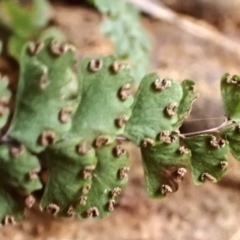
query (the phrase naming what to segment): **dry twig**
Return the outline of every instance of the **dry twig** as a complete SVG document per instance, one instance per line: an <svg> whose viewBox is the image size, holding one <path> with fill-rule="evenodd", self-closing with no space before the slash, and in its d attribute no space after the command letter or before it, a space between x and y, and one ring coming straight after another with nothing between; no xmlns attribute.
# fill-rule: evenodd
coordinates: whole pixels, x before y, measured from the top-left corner
<svg viewBox="0 0 240 240"><path fill-rule="evenodd" d="M128 0L142 11L158 19L168 23L175 26L180 29L196 37L213 43L218 46L227 50L240 58L240 42L231 39L221 33L212 26L204 21L195 19L193 17L185 16L180 15L170 9L162 4L157 3L149 0Z"/></svg>

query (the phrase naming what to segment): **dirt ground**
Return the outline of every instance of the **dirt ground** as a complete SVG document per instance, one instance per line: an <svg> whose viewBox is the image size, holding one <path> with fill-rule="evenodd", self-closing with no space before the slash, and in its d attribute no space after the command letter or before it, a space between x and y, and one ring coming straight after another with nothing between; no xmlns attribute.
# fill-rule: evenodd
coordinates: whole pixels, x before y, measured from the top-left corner
<svg viewBox="0 0 240 240"><path fill-rule="evenodd" d="M100 221L92 220L67 220L63 219L57 220L35 210L28 212L26 220L22 223L14 227L5 227L0 230L0 240L110 240L240 240L240 165L230 156L231 165L228 172L221 182L217 184L207 183L199 187L194 186L190 176L186 177L182 183L178 192L168 195L164 200L155 200L149 199L146 193L140 154L137 148L128 145L131 156L132 168L130 174L130 180L114 213L110 216ZM188 78L195 80L197 85L197 89L201 96L195 104L190 118L184 125L183 131L188 132L218 126L225 119L220 98L219 79L226 72L239 74L240 58L226 50L217 46L212 43L193 36L173 26L146 16L143 20L144 25L148 31L152 42L151 63L150 71L157 71L161 77L172 77L178 81ZM99 32L99 27L102 17L92 10L80 7L70 7L54 6L54 21L60 26L77 48L79 57L100 54L108 54L114 52L114 44ZM238 35L237 27L232 34L236 39Z"/></svg>

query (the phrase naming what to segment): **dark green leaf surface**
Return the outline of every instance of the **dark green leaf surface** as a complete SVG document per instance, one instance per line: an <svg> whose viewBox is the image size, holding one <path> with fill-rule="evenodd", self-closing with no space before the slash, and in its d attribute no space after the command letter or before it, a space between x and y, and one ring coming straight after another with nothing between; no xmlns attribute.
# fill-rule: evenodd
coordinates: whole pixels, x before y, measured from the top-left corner
<svg viewBox="0 0 240 240"><path fill-rule="evenodd" d="M115 62L115 57L99 57L96 61L101 62L100 69L96 70L93 64L96 60L88 59L83 60L80 71L80 78L83 83L81 101L73 120L73 127L65 138L65 140L46 150L47 158L47 168L50 169L48 182L41 204L43 209L49 208L52 203L59 207L58 215L63 216L68 216L69 208L79 203L86 201L86 205L78 208L77 211L84 216L86 207L90 207L91 204L95 204L99 209L101 217L108 212L105 207L110 197L106 194L101 198L102 191L106 190L106 184L108 188L121 185L123 181L118 181L117 176L117 172L122 165L125 166L127 157L118 158L114 157L113 149L114 145L103 147L96 151L96 157L93 150L86 155L79 155L76 151L76 146L82 141L87 142L89 148L94 143L96 138L100 136L109 136L113 142L116 136L123 132L124 126L118 127L116 120L123 115L130 116L131 112L130 107L133 102L133 97L129 95L126 100L121 99L120 89L125 85L133 82L127 69L123 69L118 72L114 72L113 65ZM86 167L94 167L98 161L97 169L93 171L92 179L83 179L83 173ZM91 194L86 196L86 188L91 187ZM96 197L95 191L98 191L100 195ZM104 201L105 206L100 207ZM65 181L69 183L65 187Z"/></svg>
<svg viewBox="0 0 240 240"><path fill-rule="evenodd" d="M193 102L198 96L198 95L195 91L195 84L193 81L189 80L184 80L181 84L183 91L183 96L181 101L177 110L178 119L179 119L177 123L174 126L174 128L178 129L182 124L183 120L188 116L191 110Z"/></svg>
<svg viewBox="0 0 240 240"><path fill-rule="evenodd" d="M19 35L13 35L9 38L8 43L8 47L7 45L8 50L8 54L14 58L19 61L21 56L22 50L24 46L26 43L26 39L18 36Z"/></svg>
<svg viewBox="0 0 240 240"><path fill-rule="evenodd" d="M229 146L231 151L233 155L236 159L236 160L240 161L240 133L239 126L234 126L236 127L231 127L222 131L221 130L221 135L223 139L225 139L229 142Z"/></svg>
<svg viewBox="0 0 240 240"><path fill-rule="evenodd" d="M226 74L222 77L221 82L221 92L224 105L225 109L225 111L229 119L237 123L240 123L240 77L236 75L232 76L229 75L231 74Z"/></svg>
<svg viewBox="0 0 240 240"><path fill-rule="evenodd" d="M91 216L101 218L109 214L113 210L114 206L117 202L117 197L119 193L113 193L114 189L118 189L122 190L128 180L128 175L129 165L127 153L126 153L121 156L117 157L114 152L114 148L117 147L115 143L108 146L104 146L96 150L96 154L98 161L97 166L93 173L92 185L90 190L87 196L87 200L85 205L77 205L76 211L80 213L84 217L89 217ZM91 213L91 209L95 209L96 212Z"/></svg>
<svg viewBox="0 0 240 240"><path fill-rule="evenodd" d="M168 115L166 109L170 104L175 103L179 105L183 95L183 92L180 84L177 83L170 79L168 79L171 85L163 90L156 90L154 87L154 83L159 77L155 74L148 74L142 81L139 88L135 98L132 115L126 126L124 135L136 144L139 145L141 141L145 138L150 138L155 139L160 132L167 130L171 132L172 130L172 125L175 125L178 121L178 117L176 113L173 117ZM177 109L174 110L177 112Z"/></svg>
<svg viewBox="0 0 240 240"><path fill-rule="evenodd" d="M7 77L3 77L0 72L0 129L4 127L7 122L9 116L9 112L8 103L9 102L11 97L11 93L8 88L8 84L9 84ZM0 54L2 50L2 43L0 40Z"/></svg>
<svg viewBox="0 0 240 240"><path fill-rule="evenodd" d="M81 66L81 73L80 77L83 84L82 95L82 99L73 120L73 126L69 135L72 136L80 136L92 143L95 138L101 135L106 135L115 139L115 137L124 132L124 127L117 126L116 121L119 117L123 116L130 117L131 113L131 109L130 108L133 102L133 98L130 94L125 101L121 99L120 95L122 87L129 84L132 85L133 81L129 75L129 70L125 69L117 73L113 73L112 66L116 59L111 56L109 57L102 57L96 58L102 62L102 68L98 71L91 71L89 67L90 65L91 59L83 59ZM128 93L128 90L121 93Z"/></svg>
<svg viewBox="0 0 240 240"><path fill-rule="evenodd" d="M7 225L7 223L5 223L5 219L9 216L13 217L14 218L14 222L12 223L20 221L24 219L24 209L25 207L22 201L21 202L21 197L19 197L19 195L12 194L10 190L6 190L2 189L0 191L0 213L1 225Z"/></svg>
<svg viewBox="0 0 240 240"><path fill-rule="evenodd" d="M3 0L1 2L1 19L14 33L20 37L27 38L34 35L34 34L38 33L39 29L43 28L49 20L50 16L50 8L47 0L33 0L32 2L31 11L15 1Z"/></svg>
<svg viewBox="0 0 240 240"><path fill-rule="evenodd" d="M9 54L17 60L20 61L22 50L28 40L30 40L30 38L28 39L13 34L9 39L8 44L8 50ZM50 38L53 38L62 43L66 41L66 37L65 36L60 30L60 29L54 27L50 27L42 31L39 31L38 34L41 33L38 37L33 37L35 38L33 39L38 38L39 41L44 41Z"/></svg>
<svg viewBox="0 0 240 240"><path fill-rule="evenodd" d="M42 209L46 209L51 204L55 204L59 207L58 216L70 216L69 209L70 207L76 205L80 200L81 194L82 196L83 187L87 185L91 186L92 180L88 178L84 179L83 171L86 167L95 168L97 163L97 159L95 155L95 151L92 149L86 154L79 154L77 151L77 146L83 141L80 139L73 139L69 140L60 142L54 146L46 150L46 154L45 155L47 162L46 166L49 171L49 174L46 187L40 204Z"/></svg>
<svg viewBox="0 0 240 240"><path fill-rule="evenodd" d="M11 93L8 88L8 83L9 83L7 78L5 77L1 78L1 72L0 74L0 129L4 127L8 120L9 115L10 111L9 112L8 102L9 102L11 97Z"/></svg>
<svg viewBox="0 0 240 240"><path fill-rule="evenodd" d="M226 172L227 160L227 156L229 151L228 142L220 143L218 147L218 142L215 142L215 137L211 135L198 135L200 136L189 137L185 139L186 146L191 150L192 154L191 163L192 167L191 172L192 170L192 176L194 180L195 184L199 185L203 183L205 180L209 180L215 182L221 179L222 175Z"/></svg>
<svg viewBox="0 0 240 240"><path fill-rule="evenodd" d="M34 191L41 188L41 184L36 173L40 170L40 166L37 158L33 156L25 150L23 146L19 149L16 147L10 147L6 145L0 145L0 173L1 177L0 186L0 220L3 224L5 217L9 216L13 217L17 221L22 219L25 205L23 199Z"/></svg>
<svg viewBox="0 0 240 240"><path fill-rule="evenodd" d="M21 58L21 66L16 105L14 115L8 134L10 136L25 144L30 149L35 152L43 150L45 146L40 141L41 135L45 132L52 132L55 136L55 141L63 136L63 134L70 130L72 121L71 119L79 103L80 99L79 81L76 73L72 70L75 62L73 51L68 51L59 56L55 56L50 50L51 39L44 42L44 48L38 53L34 55L29 53L29 49L26 47ZM61 120L64 110L70 110L69 119L65 122Z"/></svg>
<svg viewBox="0 0 240 240"><path fill-rule="evenodd" d="M26 4L13 1L4 0L0 2L0 21L7 29L11 31L11 35L7 43L8 53L11 57L13 57L18 61L20 61L22 50L27 41L31 40L41 39L45 40L44 36L58 37L61 36L48 29L44 30L50 19L50 8L49 4L47 0L33 0ZM46 30L46 34L41 34L43 30L44 33Z"/></svg>
<svg viewBox="0 0 240 240"><path fill-rule="evenodd" d="M148 195L152 198L161 198L165 196L167 192L166 193L163 187L167 185L172 192L177 191L178 185L182 180L183 176L186 172L185 173L186 169L190 167L190 161L191 155L190 151L182 152L180 150L180 143L179 136L175 135L176 140L172 143L160 142L155 142L153 146L141 147L146 184Z"/></svg>

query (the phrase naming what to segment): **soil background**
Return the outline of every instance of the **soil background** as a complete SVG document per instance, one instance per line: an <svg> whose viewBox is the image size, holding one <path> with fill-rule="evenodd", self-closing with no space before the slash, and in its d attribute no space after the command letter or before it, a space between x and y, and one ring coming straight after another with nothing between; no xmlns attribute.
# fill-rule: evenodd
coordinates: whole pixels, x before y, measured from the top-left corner
<svg viewBox="0 0 240 240"><path fill-rule="evenodd" d="M230 165L228 172L218 184L207 183L199 187L195 187L189 175L183 181L178 192L168 195L164 200L151 200L146 193L140 153L136 147L128 144L132 165L129 182L114 213L110 216L100 221L92 220L77 220L55 219L43 213L33 210L27 213L26 220L19 225L1 228L0 233L0 240L114 240L240 240L240 165L229 155ZM183 131L188 132L209 128L220 125L224 120L224 114L220 97L219 80L225 72L240 74L240 56L231 52L227 49L222 48L210 41L199 38L179 29L176 25L154 19L150 16L145 15L142 20L152 42L150 71L157 71L161 77L171 77L180 82L186 78L195 80L200 97L195 103L191 116L184 124ZM86 5L81 4L70 4L71 0L64 2L54 1L53 10L53 22L65 32L71 42L76 45L79 57L101 54L109 54L114 52L114 44L100 32L100 27L103 17L93 9ZM179 7L179 1L174 5L172 0L172 10L191 15L199 19L196 24L202 24L207 28L216 30L238 42L240 32L238 19L233 13L239 5L232 5L224 11L220 11L217 4L209 10L209 5L202 3L201 7L202 15L197 10L199 5L189 7L183 5L187 11ZM11 70L6 67L6 71L10 74ZM181 15L182 19L190 16ZM191 17L190 21L195 21Z"/></svg>

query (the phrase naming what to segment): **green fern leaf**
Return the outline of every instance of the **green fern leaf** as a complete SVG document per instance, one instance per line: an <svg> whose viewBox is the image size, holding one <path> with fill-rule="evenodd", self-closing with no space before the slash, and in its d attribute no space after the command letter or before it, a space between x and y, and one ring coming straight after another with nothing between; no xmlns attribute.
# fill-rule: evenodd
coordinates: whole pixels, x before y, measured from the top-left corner
<svg viewBox="0 0 240 240"><path fill-rule="evenodd" d="M11 96L11 92L9 91L8 86L9 82L7 77L1 75L1 72L0 75L0 129L2 129L5 125L7 123L10 111L9 110L8 104L10 100ZM0 41L0 54L2 49L2 44Z"/></svg>
<svg viewBox="0 0 240 240"><path fill-rule="evenodd" d="M7 135L21 142L34 152L42 151L47 146L55 142L63 136L71 128L72 118L78 105L80 100L79 83L77 75L74 71L75 58L70 45L63 44L63 45L51 40L47 40L42 43L32 43L25 47L21 60L20 78L18 88L16 105L13 119L11 123L10 128Z"/></svg>
<svg viewBox="0 0 240 240"><path fill-rule="evenodd" d="M189 114L191 110L193 102L198 96L198 95L195 91L195 84L193 81L189 80L184 80L181 84L183 91L183 96L180 102L179 106L177 110L178 122L175 124L174 124L173 128L177 129L181 126L183 121Z"/></svg>
<svg viewBox="0 0 240 240"><path fill-rule="evenodd" d="M9 107L8 105L11 97L11 93L8 88L8 84L9 84L7 77L1 77L0 75L0 129L2 129L6 124L8 120L10 112Z"/></svg>
<svg viewBox="0 0 240 240"><path fill-rule="evenodd" d="M30 194L34 191L41 189L41 184L38 178L37 174L40 170L40 166L37 158L32 155L28 153L23 145L10 147L6 145L0 145L0 173L1 177L0 186L0 221L4 224L12 224L16 221L23 219L25 205L31 207L32 203Z"/></svg>
<svg viewBox="0 0 240 240"><path fill-rule="evenodd" d="M115 51L118 58L124 60L128 59L131 63L132 67L131 74L135 80L140 81L146 73L149 61L148 52L149 52L150 44L147 32L144 29L142 25L138 10L131 4L126 2L125 0L111 1L113 0L90 0L90 2L96 6L100 12L104 13L108 15L108 19L103 23L102 27L102 31L114 41L116 50Z"/></svg>
<svg viewBox="0 0 240 240"><path fill-rule="evenodd" d="M28 10L20 4L15 1L3 0L1 2L1 21L13 31L17 35L22 38L28 38L36 34L43 27L45 27L49 20L50 16L50 8L49 4L47 0L32 0L32 5L30 11Z"/></svg>
<svg viewBox="0 0 240 240"><path fill-rule="evenodd" d="M148 74L141 82L135 98L135 101L133 107L133 112L131 117L127 123L124 135L136 144L138 145L146 138L156 139L159 133L166 130L171 132L173 128L171 127L178 122L177 109L181 100L183 95L183 91L180 84L170 79L161 79L155 74Z"/></svg>
<svg viewBox="0 0 240 240"><path fill-rule="evenodd" d="M129 70L125 68L125 65L118 63L114 57L101 57L94 59L84 59L81 64L79 77L82 83L81 90L81 101L74 117L72 129L64 136L64 140L45 150L47 162L46 165L49 170L49 176L46 188L41 203L42 208L49 210L60 216L70 216L78 204L77 213L84 216L86 207L90 204L96 205L99 209L99 215L103 216L107 211L97 205L106 200L106 195L100 202L100 194L97 199L87 194L91 187L94 195L96 191L102 191L102 182L110 187L118 186L117 175L116 171L122 166L128 166L125 161L126 157L114 157L114 149L115 145L108 146L111 142L115 142L116 135L123 133L125 122L131 113L131 106L133 102L133 98L130 93L131 85L133 81L129 75ZM68 187L63 186L67 179ZM103 179L98 182L99 178ZM96 152L92 147L96 148ZM108 147L104 148L105 144Z"/></svg>
<svg viewBox="0 0 240 240"><path fill-rule="evenodd" d="M221 133L222 138L227 140L229 144L230 149L234 157L239 161L240 161L240 135L239 126L234 126L221 131L220 133Z"/></svg>
<svg viewBox="0 0 240 240"><path fill-rule="evenodd" d="M77 206L76 211L81 214L82 217L94 217L101 218L111 213L114 209L115 204L117 204L118 197L120 193L123 189L128 180L129 163L127 153L121 146L115 143L110 145L102 147L96 150L96 154L98 161L96 168L93 172L92 179L92 184L89 191L86 196L86 202L81 203Z"/></svg>
<svg viewBox="0 0 240 240"><path fill-rule="evenodd" d="M47 29L43 31L50 19L50 7L47 0L38 1L40 0L32 0L32 4L27 5L25 8L24 5L14 1L3 0L0 4L0 21L12 32L7 43L8 54L12 57L19 61L21 56L22 49L28 40L42 38L45 36L52 37L61 36ZM38 35L43 32L40 37ZM30 10L26 8L30 8ZM48 33L51 32L51 34Z"/></svg>
<svg viewBox="0 0 240 240"><path fill-rule="evenodd" d="M225 111L229 119L239 124L240 122L240 90L239 92L240 86L240 77L236 75L231 76L228 73L224 75L221 80L221 92L224 105L225 109Z"/></svg>
<svg viewBox="0 0 240 240"><path fill-rule="evenodd" d="M68 134L68 136L75 137L80 136L82 137L91 144L100 136L107 136L107 138L114 140L116 136L123 133L125 123L131 115L131 110L130 108L133 102L133 98L131 92L133 81L129 74L129 70L125 68L127 66L118 63L114 57L110 56L111 57L100 57L93 59L84 59L81 64L80 77L83 83L82 90L82 99L73 120L73 126L71 130Z"/></svg>
<svg viewBox="0 0 240 240"><path fill-rule="evenodd" d="M192 154L191 161L191 170L193 179L196 185L200 185L207 180L214 182L216 182L221 179L222 175L226 172L226 168L228 164L227 161L227 157L229 150L228 144L225 140L221 139L217 140L217 138L212 135L200 135L198 136L189 137L184 140L186 144L187 148L191 150Z"/></svg>
<svg viewBox="0 0 240 240"><path fill-rule="evenodd" d="M146 145L141 147L141 154L142 152L144 170L148 195L153 198L160 198L165 197L167 193L171 193L178 190L179 184L182 180L190 165L191 152L180 145L180 140L178 135L174 134L167 134L165 131L165 134L163 133L158 141L150 143L146 143Z"/></svg>
<svg viewBox="0 0 240 240"><path fill-rule="evenodd" d="M91 171L96 168L97 160L94 149L81 139L72 139L70 140L60 142L46 150L44 155L46 160L45 167L48 171L48 177L46 187L40 204L41 208L46 210L55 215L68 217L72 215L71 209L80 202L81 195L85 195L88 187L90 188L92 183L91 176Z"/></svg>

